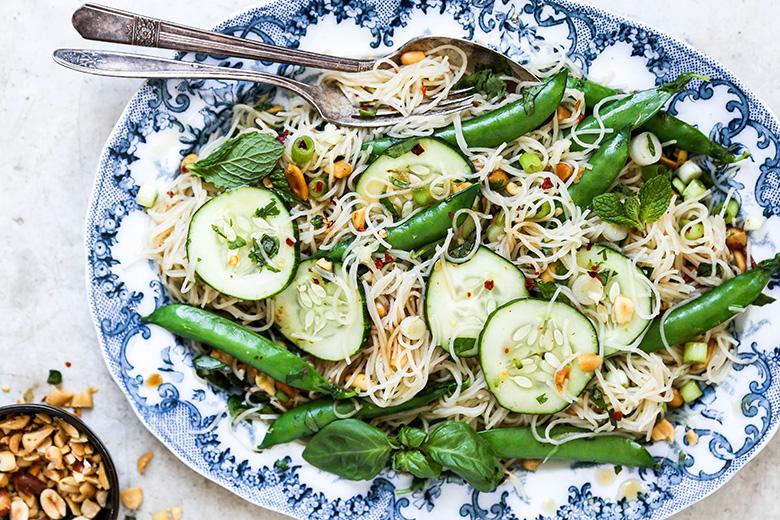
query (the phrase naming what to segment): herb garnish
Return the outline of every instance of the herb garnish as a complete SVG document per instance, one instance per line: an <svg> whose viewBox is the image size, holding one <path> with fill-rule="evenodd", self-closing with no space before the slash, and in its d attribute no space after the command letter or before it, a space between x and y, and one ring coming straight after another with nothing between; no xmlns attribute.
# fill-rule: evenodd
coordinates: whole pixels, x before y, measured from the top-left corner
<svg viewBox="0 0 780 520"><path fill-rule="evenodd" d="M316 215L311 219L311 223L315 230L318 230L322 228L325 224L325 219L323 215Z"/></svg>
<svg viewBox="0 0 780 520"><path fill-rule="evenodd" d="M280 272L280 269L270 264L266 261L266 257L270 261L279 251L280 244L277 238L264 234L261 238L259 243L255 238L252 238L252 250L249 254L249 259L256 264L260 271L265 267L270 271L275 272Z"/></svg>
<svg viewBox="0 0 780 520"><path fill-rule="evenodd" d="M595 213L605 222L617 225L634 227L643 231L646 224L651 223L659 219L666 211L672 198L672 189L669 180L663 176L657 176L647 181L640 190L638 196L632 195L621 201L620 195L613 193L608 193L596 196L593 200L593 208Z"/></svg>
<svg viewBox="0 0 780 520"><path fill-rule="evenodd" d="M485 93L488 100L495 98L500 98L507 95L506 84L494 71L491 67L478 63L475 67L475 72L463 78L454 84L453 89L471 88L473 87L475 91ZM508 70L504 72L508 75Z"/></svg>
<svg viewBox="0 0 780 520"><path fill-rule="evenodd" d="M232 250L239 249L247 244L246 240L240 236L236 236L235 240L231 241L227 239L226 235L222 232L220 230L216 225L212 224L212 229L219 235L226 240L228 245L228 249Z"/></svg>
<svg viewBox="0 0 780 520"><path fill-rule="evenodd" d="M53 385L57 385L61 383L62 381L62 375L60 371L56 370L49 370L49 374L47 379L47 383Z"/></svg>
<svg viewBox="0 0 780 520"><path fill-rule="evenodd" d="M271 200L265 207L257 209L254 215L254 217L265 219L272 216L277 216L280 214L280 210L276 205L276 201Z"/></svg>
<svg viewBox="0 0 780 520"><path fill-rule="evenodd" d="M284 145L273 137L259 132L247 132L229 140L207 157L189 165L190 172L219 188L230 188L248 185L255 185L264 177L269 174L280 159L284 151Z"/></svg>

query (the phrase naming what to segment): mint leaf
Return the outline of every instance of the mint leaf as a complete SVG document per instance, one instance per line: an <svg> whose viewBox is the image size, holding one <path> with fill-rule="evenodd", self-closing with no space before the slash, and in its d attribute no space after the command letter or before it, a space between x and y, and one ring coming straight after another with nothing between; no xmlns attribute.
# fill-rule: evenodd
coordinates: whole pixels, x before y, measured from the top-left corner
<svg viewBox="0 0 780 520"><path fill-rule="evenodd" d="M507 95L506 85L494 71L489 66L478 64L475 68L475 72L469 75L464 77L453 86L453 89L470 88L474 88L475 91L485 93L488 100L495 98L500 98Z"/></svg>
<svg viewBox="0 0 780 520"><path fill-rule="evenodd" d="M672 188L668 179L664 176L660 175L652 178L645 183L640 190L638 198L641 206L639 216L640 220L645 223L652 223L659 219L667 210L672 198Z"/></svg>
<svg viewBox="0 0 780 520"><path fill-rule="evenodd" d="M264 177L269 174L280 159L284 151L284 145L270 135L255 132L243 133L228 141L207 157L189 166L189 171L218 188L229 188L247 185L255 185Z"/></svg>
<svg viewBox="0 0 780 520"><path fill-rule="evenodd" d="M635 227L641 227L640 210L641 212L641 205L638 199L634 196L630 196L625 199L623 206L625 214L627 217L640 225Z"/></svg>
<svg viewBox="0 0 780 520"><path fill-rule="evenodd" d="M272 259L279 251L280 244L277 238L264 234L261 238L260 243L254 238L252 238L252 250L248 255L249 259L256 264L260 271L265 267L270 271L275 272L280 272L280 269L277 268L269 263Z"/></svg>
<svg viewBox="0 0 780 520"><path fill-rule="evenodd" d="M593 202L593 209L596 214L602 221L623 226L638 227L642 224L627 216L623 202L622 203L619 195L612 193L608 193L594 197Z"/></svg>

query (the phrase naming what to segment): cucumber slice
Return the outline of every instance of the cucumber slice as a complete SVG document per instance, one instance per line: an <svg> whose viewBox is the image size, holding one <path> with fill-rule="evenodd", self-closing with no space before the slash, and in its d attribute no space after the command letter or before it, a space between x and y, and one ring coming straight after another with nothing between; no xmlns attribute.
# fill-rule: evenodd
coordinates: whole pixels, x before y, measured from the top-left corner
<svg viewBox="0 0 780 520"><path fill-rule="evenodd" d="M194 214L190 223L187 245L187 254L190 261L195 263L195 271L201 280L224 294L244 300L262 300L282 290L292 281L299 259L298 233L297 226L281 199L271 191L255 187L241 187L223 192L201 206Z"/></svg>
<svg viewBox="0 0 780 520"><path fill-rule="evenodd" d="M640 268L635 265L632 260L622 254L603 246L593 245L589 248L581 248L577 253L577 264L588 271L587 275L583 273L569 282L575 298L587 310L586 314L598 324L600 339L604 347L604 355L608 356L633 343L645 330L650 325L654 298L653 292L649 289L651 284Z"/></svg>
<svg viewBox="0 0 780 520"><path fill-rule="evenodd" d="M400 216L404 211L404 207L408 202L417 207L425 206L435 201L430 189L442 189L441 183L433 182L446 173L452 180L460 179L474 171L474 165L459 151L440 139L426 137L408 139L390 147L370 165L360 178L355 189L360 198L369 203L381 202L394 216Z"/></svg>
<svg viewBox="0 0 780 520"><path fill-rule="evenodd" d="M437 264L429 278L427 285L425 311L428 326L443 349L460 357L472 357L478 354L477 339L489 314L508 301L528 296L523 273L512 263L484 246L480 246L478 250L472 258L462 263L454 263L443 260Z"/></svg>
<svg viewBox="0 0 780 520"><path fill-rule="evenodd" d="M577 354L598 354L599 342L596 330L588 319L574 308L564 303L531 298L526 298L507 303L492 313L479 337L480 363L489 389L503 407L518 413L541 414L550 414L558 412L570 404L584 389L593 376L595 372L582 372L577 361ZM561 392L556 385L556 372L564 374L567 366L569 373Z"/></svg>
<svg viewBox="0 0 780 520"><path fill-rule="evenodd" d="M355 354L365 346L369 338L371 325L362 284L353 285L341 263L323 259L310 259L300 263L295 279L287 288L273 298L275 323L280 332L299 348L321 359L334 361L345 359Z"/></svg>

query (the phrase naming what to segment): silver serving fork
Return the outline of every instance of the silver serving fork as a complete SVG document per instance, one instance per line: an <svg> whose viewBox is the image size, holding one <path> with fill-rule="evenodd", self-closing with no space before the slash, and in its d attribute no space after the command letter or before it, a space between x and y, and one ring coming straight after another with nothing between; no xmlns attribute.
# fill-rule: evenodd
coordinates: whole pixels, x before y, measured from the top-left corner
<svg viewBox="0 0 780 520"><path fill-rule="evenodd" d="M313 106L325 120L341 126L370 128L394 125L408 118L394 110L378 108L375 116L367 117L345 97L337 85L330 83L317 86L305 84L283 76L256 71L237 69L169 59L115 52L72 49L58 49L52 54L56 63L76 71L99 75L117 77L183 79L206 79L247 81L278 86L298 94ZM449 96L430 109L424 105L415 109L425 111L411 115L425 117L455 113L471 105L474 90L469 88L450 91Z"/></svg>

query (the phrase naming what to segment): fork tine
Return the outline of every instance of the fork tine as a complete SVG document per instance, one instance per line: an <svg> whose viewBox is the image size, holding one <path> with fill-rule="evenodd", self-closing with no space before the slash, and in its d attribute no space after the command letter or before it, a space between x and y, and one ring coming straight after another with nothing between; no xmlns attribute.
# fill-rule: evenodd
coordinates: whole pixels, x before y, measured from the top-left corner
<svg viewBox="0 0 780 520"><path fill-rule="evenodd" d="M458 101L461 103L451 104L445 107L438 105L439 109L421 113L413 113L408 116L404 116L395 112L390 112L386 115L378 113L376 118L368 120L361 120L356 117L354 119L354 126L367 127L374 127L389 126L403 121L411 117L415 117L442 116L458 112L471 106L471 100L474 96L469 96Z"/></svg>
<svg viewBox="0 0 780 520"><path fill-rule="evenodd" d="M453 96L445 98L445 99L437 104L429 103L419 106L409 115L424 115L433 113L437 113L436 110L457 106L461 110L469 107L475 96L473 93L471 95L458 97ZM376 116L379 117L385 117L398 115L397 111L390 109L378 109ZM468 91L470 89L463 89L464 91Z"/></svg>

